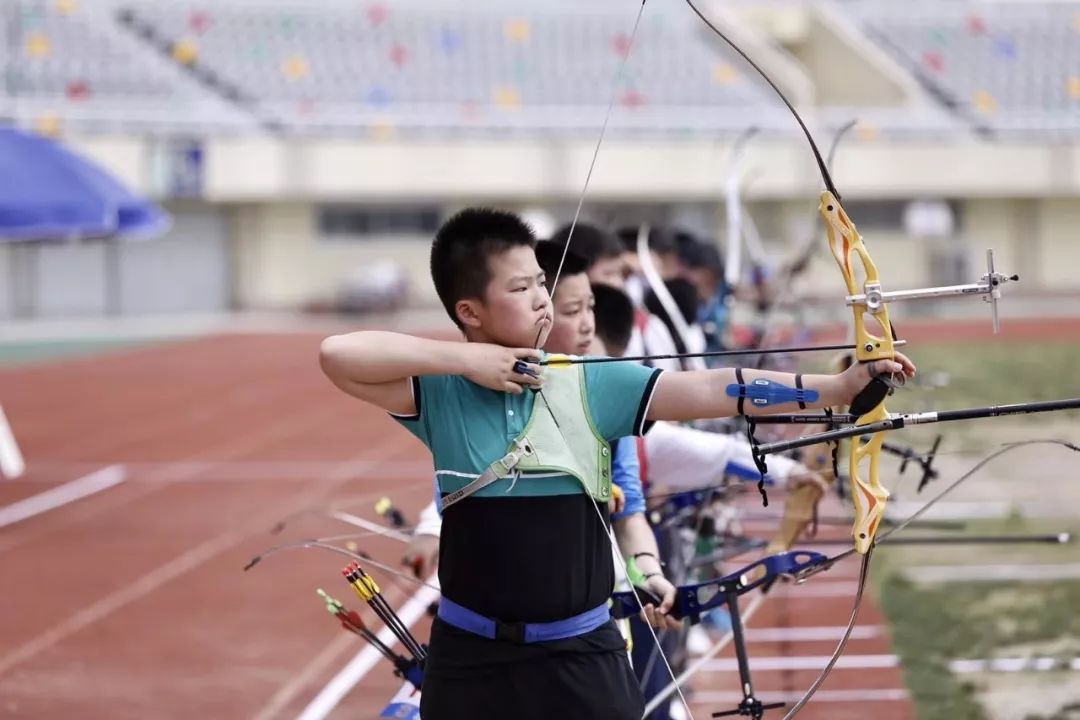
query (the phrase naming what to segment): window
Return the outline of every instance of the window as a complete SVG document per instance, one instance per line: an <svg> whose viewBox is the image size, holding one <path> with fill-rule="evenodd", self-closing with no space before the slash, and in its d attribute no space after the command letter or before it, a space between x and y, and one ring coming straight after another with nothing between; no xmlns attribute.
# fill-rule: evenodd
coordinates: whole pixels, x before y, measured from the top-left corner
<svg viewBox="0 0 1080 720"><path fill-rule="evenodd" d="M957 202L950 200L854 200L844 203L845 210L860 230L874 229L880 231L893 231L916 235L911 223L922 216L927 222L933 221L933 225L942 229L938 233L951 234L959 231L961 224L961 207ZM935 217L927 217L928 209L935 209ZM925 225L916 221L915 228ZM913 214L912 210L921 210Z"/></svg>
<svg viewBox="0 0 1080 720"><path fill-rule="evenodd" d="M325 205L318 209L318 224L321 235L333 239L361 238L365 236L410 235L433 235L438 228L442 212L436 207L418 206L384 207L344 205Z"/></svg>

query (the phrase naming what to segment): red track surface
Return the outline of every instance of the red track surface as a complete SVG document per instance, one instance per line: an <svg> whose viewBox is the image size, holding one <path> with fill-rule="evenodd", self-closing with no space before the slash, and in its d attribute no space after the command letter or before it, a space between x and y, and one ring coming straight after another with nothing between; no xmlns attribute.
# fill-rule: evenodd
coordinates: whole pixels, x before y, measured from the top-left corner
<svg viewBox="0 0 1080 720"><path fill-rule="evenodd" d="M316 358L319 337L297 335L218 337L0 371L0 397L28 462L28 473L18 481L0 480L0 508L115 463L125 464L128 479L116 487L0 529L0 718L293 718L362 645L341 633L313 593L320 586L352 606L359 606L337 574L344 559L311 550L279 554L247 574L240 570L250 557L281 540L349 532L347 525L310 515L294 518L280 538L268 534L275 522L296 511L352 500L351 511L374 520L373 500L386 493L413 517L430 496L430 460L421 445L378 410L341 396L319 374ZM748 624L750 628L843 626L850 611L855 565L838 568L802 587L777 592ZM800 715L807 720L861 718L872 712L876 720L914 718L910 702L903 700L815 701ZM373 718L400 684L381 662L330 717ZM903 688L899 669L835 669L822 691ZM697 676L698 718L730 705L715 694L738 691L734 672L708 672ZM801 693L818 674L817 669L756 671L757 691ZM831 654L834 642L751 642L751 656ZM382 538L364 538L358 544L381 561L396 563L402 547ZM847 656L889 654L886 636L851 642ZM392 604L399 607L416 588L382 577L381 583ZM867 597L859 625L881 626L881 615ZM415 629L425 639L426 620Z"/></svg>

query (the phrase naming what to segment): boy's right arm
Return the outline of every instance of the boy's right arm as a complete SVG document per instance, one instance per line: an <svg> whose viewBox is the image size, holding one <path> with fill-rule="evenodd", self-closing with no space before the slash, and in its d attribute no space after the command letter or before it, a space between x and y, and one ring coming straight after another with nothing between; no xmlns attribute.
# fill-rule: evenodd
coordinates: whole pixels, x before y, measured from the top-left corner
<svg viewBox="0 0 1080 720"><path fill-rule="evenodd" d="M414 414L417 410L408 379L415 376L434 375L462 375L476 383L490 389L520 394L523 385L539 384L535 378L513 371L518 359L538 357L538 351L527 348L509 348L497 345L456 341L443 341L390 332L376 331L361 331L324 338L320 348L320 364L327 377L342 391L396 414ZM531 364L531 369L539 375L539 368Z"/></svg>

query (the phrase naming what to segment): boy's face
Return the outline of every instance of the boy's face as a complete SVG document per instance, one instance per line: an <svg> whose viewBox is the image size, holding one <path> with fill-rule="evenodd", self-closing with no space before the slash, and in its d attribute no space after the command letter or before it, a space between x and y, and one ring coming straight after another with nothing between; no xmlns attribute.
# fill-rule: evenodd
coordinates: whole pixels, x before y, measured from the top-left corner
<svg viewBox="0 0 1080 720"><path fill-rule="evenodd" d="M667 281L678 277L680 268L678 254L674 252L666 253L659 253L651 252L652 256L653 262L663 280Z"/></svg>
<svg viewBox="0 0 1080 720"><path fill-rule="evenodd" d="M699 297L704 300L711 299L716 293L720 278L713 270L705 268L692 268L684 274L694 285Z"/></svg>
<svg viewBox="0 0 1080 720"><path fill-rule="evenodd" d="M590 268L588 274L591 283L602 284L620 289L624 288L628 268L622 256L598 259Z"/></svg>
<svg viewBox="0 0 1080 720"><path fill-rule="evenodd" d="M455 308L459 318L468 330L472 341L495 343L509 347L542 347L551 328L553 318L550 298L545 283L545 274L538 265L534 250L527 246L520 246L492 256L487 259L491 276L483 298L468 298L457 301Z"/></svg>
<svg viewBox="0 0 1080 720"><path fill-rule="evenodd" d="M548 352L561 354L584 355L589 353L595 338L594 300L588 275L581 273L560 278L554 300L554 323L544 347Z"/></svg>

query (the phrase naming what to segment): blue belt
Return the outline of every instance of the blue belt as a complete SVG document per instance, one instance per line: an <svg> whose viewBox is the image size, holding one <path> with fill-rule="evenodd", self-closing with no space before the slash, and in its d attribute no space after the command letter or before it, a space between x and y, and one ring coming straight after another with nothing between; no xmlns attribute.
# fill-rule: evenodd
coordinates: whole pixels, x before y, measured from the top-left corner
<svg viewBox="0 0 1080 720"><path fill-rule="evenodd" d="M607 602L595 608L575 616L562 620L544 623L503 622L483 616L455 603L444 596L439 602L438 617L445 622L459 629L491 639L496 639L522 643L531 643L551 641L575 637L592 631L606 623L610 618L610 610Z"/></svg>

